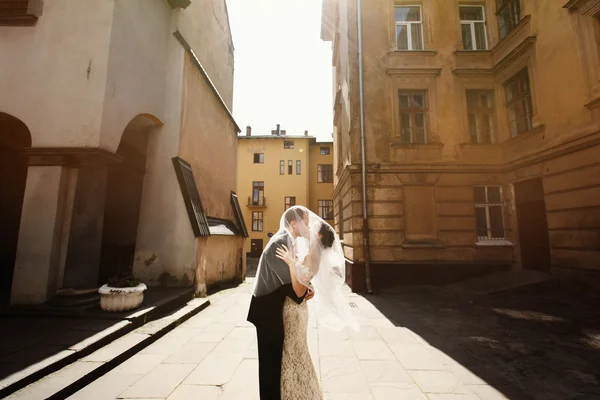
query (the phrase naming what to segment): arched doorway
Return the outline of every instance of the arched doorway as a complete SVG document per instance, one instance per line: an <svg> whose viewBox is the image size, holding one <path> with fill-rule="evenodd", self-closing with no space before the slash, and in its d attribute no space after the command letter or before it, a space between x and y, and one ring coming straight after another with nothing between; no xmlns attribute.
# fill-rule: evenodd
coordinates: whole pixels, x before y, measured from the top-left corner
<svg viewBox="0 0 600 400"><path fill-rule="evenodd" d="M100 275L100 283L104 283L111 277L124 274L131 273L137 238L144 177L145 173L148 141L148 137L155 128L162 124L157 119L149 115L138 115L126 126L116 153L123 158L122 162L109 167L107 180Z"/></svg>
<svg viewBox="0 0 600 400"><path fill-rule="evenodd" d="M9 299L15 261L23 201L27 174L27 160L22 153L23 149L31 146L31 136L28 128L22 121L10 115L0 112L0 304L7 304Z"/></svg>

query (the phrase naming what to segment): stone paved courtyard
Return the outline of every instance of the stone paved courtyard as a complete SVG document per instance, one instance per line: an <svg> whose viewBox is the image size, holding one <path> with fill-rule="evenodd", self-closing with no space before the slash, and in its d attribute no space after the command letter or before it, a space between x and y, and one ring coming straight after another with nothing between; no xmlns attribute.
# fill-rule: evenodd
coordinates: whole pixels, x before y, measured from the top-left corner
<svg viewBox="0 0 600 400"><path fill-rule="evenodd" d="M362 328L360 333L349 332L335 333L322 327L312 318L308 335L310 349L327 399L396 400L589 399L600 398L598 387L598 318L592 303L573 312L572 304L543 293L512 293L497 296L475 297L438 287L412 287L397 289L366 298L354 295L350 297ZM131 399L135 398L186 399L258 399L257 354L254 328L245 321L250 295L251 281L235 289L224 290L210 297L211 306L115 369L72 396L71 399Z"/></svg>

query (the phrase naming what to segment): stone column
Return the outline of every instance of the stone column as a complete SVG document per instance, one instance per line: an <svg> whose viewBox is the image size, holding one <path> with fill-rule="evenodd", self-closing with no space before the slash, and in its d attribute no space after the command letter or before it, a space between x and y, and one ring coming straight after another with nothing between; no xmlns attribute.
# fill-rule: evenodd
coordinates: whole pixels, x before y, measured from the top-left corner
<svg viewBox="0 0 600 400"><path fill-rule="evenodd" d="M97 287L98 284L103 232L104 210L107 175L107 168L103 166L87 166L78 168L78 178L70 230L70 236L65 267L64 280L61 284L63 288L87 289Z"/></svg>
<svg viewBox="0 0 600 400"><path fill-rule="evenodd" d="M60 166L29 166L24 198L11 296L11 304L41 304L50 298L60 286L59 278L64 257L64 242L68 236L68 224L70 209L67 205L69 200L69 193L73 191L76 180L76 176L71 169Z"/></svg>

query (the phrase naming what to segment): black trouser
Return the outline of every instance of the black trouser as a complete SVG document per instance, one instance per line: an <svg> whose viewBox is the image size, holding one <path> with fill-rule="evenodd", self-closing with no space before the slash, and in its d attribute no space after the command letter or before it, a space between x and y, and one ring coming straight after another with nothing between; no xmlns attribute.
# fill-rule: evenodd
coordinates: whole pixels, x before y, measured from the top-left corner
<svg viewBox="0 0 600 400"><path fill-rule="evenodd" d="M283 328L277 329L276 324L268 324L265 326L257 327L258 350L259 362L259 374L260 396L261 400L281 400L281 369L284 334Z"/></svg>

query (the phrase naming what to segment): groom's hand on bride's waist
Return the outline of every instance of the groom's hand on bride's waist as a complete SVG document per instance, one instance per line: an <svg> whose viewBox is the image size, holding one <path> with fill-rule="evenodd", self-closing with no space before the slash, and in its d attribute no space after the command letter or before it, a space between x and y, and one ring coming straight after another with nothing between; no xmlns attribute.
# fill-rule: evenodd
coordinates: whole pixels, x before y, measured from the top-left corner
<svg viewBox="0 0 600 400"><path fill-rule="evenodd" d="M307 301L313 298L315 294L314 289L308 289L306 294L305 296L305 300L307 300Z"/></svg>

